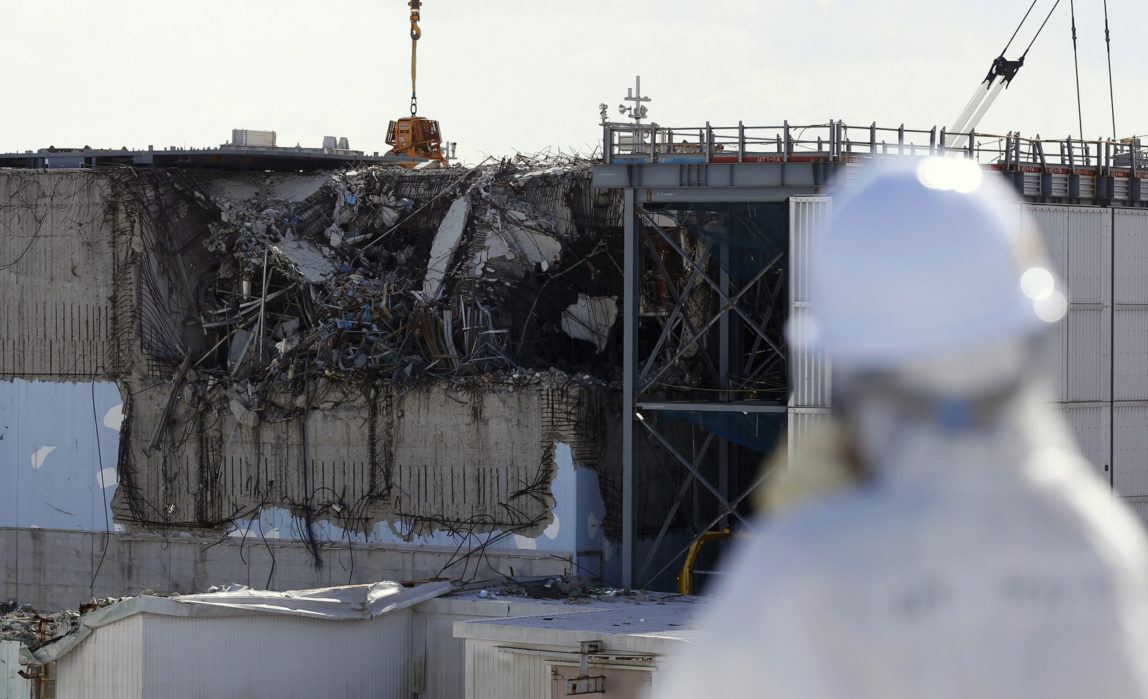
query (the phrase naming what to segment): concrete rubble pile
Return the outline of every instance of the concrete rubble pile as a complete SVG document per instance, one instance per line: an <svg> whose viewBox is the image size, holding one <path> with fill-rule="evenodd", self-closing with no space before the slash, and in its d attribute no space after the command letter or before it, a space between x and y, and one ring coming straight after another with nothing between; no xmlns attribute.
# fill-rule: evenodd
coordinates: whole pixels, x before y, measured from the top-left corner
<svg viewBox="0 0 1148 699"><path fill-rule="evenodd" d="M369 371L402 386L425 374L460 377L488 374L518 379L562 364L545 355L547 338L584 341L568 369L610 380L613 363L601 361L618 316L617 253L606 236L591 240L576 228L575 215L563 194L572 179L588 177L588 164L571 161L532 168L504 163L471 170L414 172L375 167L336 173L307 198L295 203L262 191L243 200L215 198L220 213L203 245L220 260L200 313L205 334L219 338L208 353L191 359L195 368L224 382L242 382L241 403L254 412L269 409L268 392L303 371L319 369L327 377L360 377ZM558 309L536 296L542 290L570 301ZM560 288L557 281L568 274L570 283Z"/></svg>

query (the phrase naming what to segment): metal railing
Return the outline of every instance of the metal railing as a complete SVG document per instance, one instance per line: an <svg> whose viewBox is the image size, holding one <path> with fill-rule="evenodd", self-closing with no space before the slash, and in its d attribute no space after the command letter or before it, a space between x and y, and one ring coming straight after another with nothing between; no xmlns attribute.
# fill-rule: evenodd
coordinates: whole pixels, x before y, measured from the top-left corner
<svg viewBox="0 0 1148 699"><path fill-rule="evenodd" d="M847 162L888 155L922 156L944 154L962 155L983 164L1009 169L1036 168L1040 171L1058 170L1071 173L1083 169L1102 174L1111 170L1129 171L1134 175L1148 166L1148 148L1142 146L1139 138L1119 140L1095 140L1026 138L1017 133L1002 135L983 133L947 133L943 127L924 130L903 127L850 126L838 120L809 125L747 126L741 121L736 126L668 127L655 124L603 123L604 163L743 162L780 162L818 160Z"/></svg>

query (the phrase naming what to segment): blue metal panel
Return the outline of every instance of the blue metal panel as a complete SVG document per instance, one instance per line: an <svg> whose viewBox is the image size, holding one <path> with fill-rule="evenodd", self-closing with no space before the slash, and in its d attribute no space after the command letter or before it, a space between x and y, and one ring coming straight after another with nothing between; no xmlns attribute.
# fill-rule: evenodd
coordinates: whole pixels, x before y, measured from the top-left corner
<svg viewBox="0 0 1148 699"><path fill-rule="evenodd" d="M111 526L110 504L117 482L115 469L119 442L119 425L122 403L117 385L109 382L81 383L56 383L19 380L0 382L0 484L0 527L35 527L87 531L102 531Z"/></svg>

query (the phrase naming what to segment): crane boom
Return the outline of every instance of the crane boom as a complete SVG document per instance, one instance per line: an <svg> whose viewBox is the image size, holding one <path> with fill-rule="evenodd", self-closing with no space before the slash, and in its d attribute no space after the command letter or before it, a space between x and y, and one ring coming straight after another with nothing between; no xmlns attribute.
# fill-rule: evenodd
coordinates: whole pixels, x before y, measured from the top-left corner
<svg viewBox="0 0 1148 699"><path fill-rule="evenodd" d="M1017 60L1007 60L1004 55L1039 0L1034 0L999 56L992 63L984 81L980 84L957 119L947 131L956 136L949 146L953 148L962 148L968 140L969 133L975 129L984 115L1003 89L1007 88L1023 65L1028 52L1037 39L1061 0L1056 0L1024 51Z"/></svg>
<svg viewBox="0 0 1148 699"><path fill-rule="evenodd" d="M968 132L976 128L981 119L1003 89L1009 85L1024 62L1024 57L1010 62L1001 55L994 60L985 79L977 88L964 109L948 131L957 135L950 145L955 148L963 147L968 139Z"/></svg>

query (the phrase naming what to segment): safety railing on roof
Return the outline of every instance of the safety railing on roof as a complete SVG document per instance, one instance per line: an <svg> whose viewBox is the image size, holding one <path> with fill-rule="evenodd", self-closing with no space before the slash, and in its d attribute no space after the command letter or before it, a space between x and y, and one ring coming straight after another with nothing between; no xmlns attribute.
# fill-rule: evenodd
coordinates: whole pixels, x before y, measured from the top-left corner
<svg viewBox="0 0 1148 699"><path fill-rule="evenodd" d="M711 126L681 128L647 124L604 123L604 159L606 163L745 162L778 162L818 160L846 162L887 155L921 156L943 154L963 155L981 163L1011 169L1035 167L1042 171L1054 169L1072 173L1082 169L1101 173L1111 169L1126 170L1136 174L1148 167L1148 151L1137 138L1114 140L1045 139L1023 137L1017 133L1002 135L982 133L947 133L944 128L908 129L904 127L850 126L839 120L810 125L748 126L741 122L731 127Z"/></svg>

